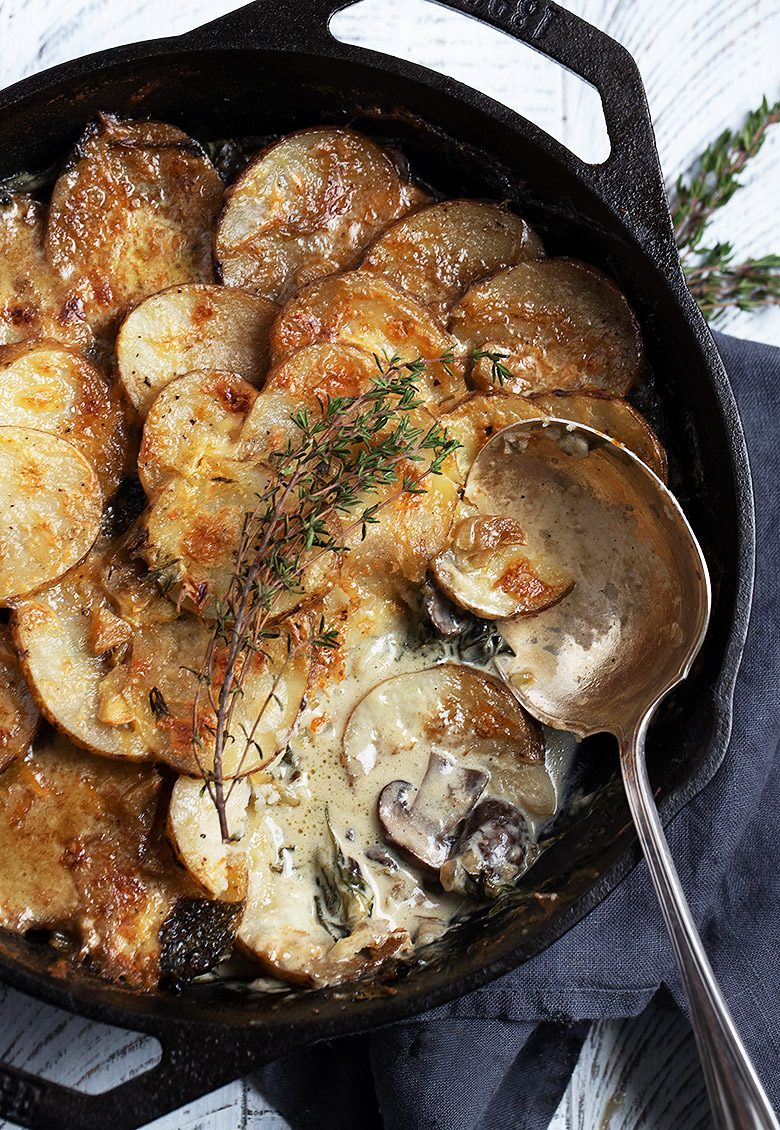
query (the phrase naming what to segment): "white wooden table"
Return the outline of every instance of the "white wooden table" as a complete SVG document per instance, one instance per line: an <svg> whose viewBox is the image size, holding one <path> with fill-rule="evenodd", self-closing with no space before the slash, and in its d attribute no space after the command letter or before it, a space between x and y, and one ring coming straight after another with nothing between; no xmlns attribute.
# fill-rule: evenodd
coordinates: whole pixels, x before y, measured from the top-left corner
<svg viewBox="0 0 780 1130"><path fill-rule="evenodd" d="M765 94L771 102L780 98L780 0L568 0L567 6L623 43L634 55L645 80L664 171L670 183L689 168L696 155L727 126L736 127ZM332 28L339 38L409 58L452 75L514 107L590 161L606 156L597 98L575 78L506 37L423 0L364 0L335 18ZM639 1019L595 1025L549 1130L704 1130L710 1123L691 1033L683 1019L652 1009ZM154 35L177 34L239 6L236 0L63 0L0 0L0 87L68 58ZM107 1089L151 1065L156 1058L154 1041L81 1020L0 987L0 1057L51 1079L93 1092ZM713 227L713 237L731 239L740 254L780 252L777 187L780 182L780 127L776 127L745 177L746 184ZM154 1124L154 1130L287 1130L287 1123L270 1109L250 1078L235 1083ZM752 315L730 312L717 325L728 332L780 345L780 308Z"/></svg>

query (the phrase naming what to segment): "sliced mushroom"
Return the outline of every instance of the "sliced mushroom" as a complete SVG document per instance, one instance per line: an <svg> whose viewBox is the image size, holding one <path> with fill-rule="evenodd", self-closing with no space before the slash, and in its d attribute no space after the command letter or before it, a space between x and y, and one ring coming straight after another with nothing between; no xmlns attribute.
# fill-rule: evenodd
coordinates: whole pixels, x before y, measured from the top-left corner
<svg viewBox="0 0 780 1130"><path fill-rule="evenodd" d="M533 816L549 816L555 807L555 792L544 764L544 739L540 726L526 714L509 688L498 678L472 667L449 663L386 679L366 694L354 708L344 730L341 758L354 790L355 804L369 808L390 781L408 782L409 790L420 786L432 753L450 759L456 766L489 774L488 794L519 806Z"/></svg>
<svg viewBox="0 0 780 1130"><path fill-rule="evenodd" d="M490 797L479 802L468 817L450 857L440 868L440 880L446 891L456 890L468 895L483 897L494 897L513 882L526 869L535 854L524 815L517 807L502 800Z"/></svg>
<svg viewBox="0 0 780 1130"><path fill-rule="evenodd" d="M454 637L462 634L473 621L465 611L453 602L435 585L433 585L428 578L422 587L423 606L428 617L436 631L445 638Z"/></svg>
<svg viewBox="0 0 780 1130"><path fill-rule="evenodd" d="M542 554L526 548L526 535L518 523L505 515L482 515L461 520L454 529L452 543L431 562L434 577L445 593L457 604L478 616L488 619L509 619L538 612L558 602L571 591L575 580L555 565L545 561Z"/></svg>
<svg viewBox="0 0 780 1130"><path fill-rule="evenodd" d="M434 751L430 755L426 772L411 804L409 798L412 788L409 782L397 780L387 784L379 795L378 816L388 839L413 857L415 861L433 870L440 868L449 857L459 828L470 814L487 785L489 774L480 770L465 768Z"/></svg>

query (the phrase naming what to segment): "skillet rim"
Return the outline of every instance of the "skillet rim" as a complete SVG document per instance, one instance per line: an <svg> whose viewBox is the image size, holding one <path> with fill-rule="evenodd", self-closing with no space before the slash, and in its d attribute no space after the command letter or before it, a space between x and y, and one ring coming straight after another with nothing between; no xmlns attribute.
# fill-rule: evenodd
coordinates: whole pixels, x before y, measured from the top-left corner
<svg viewBox="0 0 780 1130"><path fill-rule="evenodd" d="M731 723L731 701L749 619L755 551L752 490L746 448L734 396L708 328L686 288L678 265L674 273L660 277L687 325L709 377L712 391L730 440L729 451L739 523L738 580L718 687L721 715L717 738L723 752L717 766L701 766L686 783L661 802L664 824L680 811L714 776L724 755ZM198 1020L194 1015L170 1016L170 1009L132 1009L130 1001L157 1001L157 997L141 997L94 979L95 993L72 988L0 954L0 979L39 998L82 1015L157 1035L164 1040L172 1037L172 1029L203 1024L235 1037L235 1026L247 1027L247 1017L228 1021ZM277 1054L316 1038L376 1026L378 1010L383 1023L456 998L508 971L519 963L515 949L501 960L490 962L471 975L448 985L418 989L411 1011L408 996L365 1002L346 1020L318 1019L306 1025L293 1021L298 1036L283 1048L279 1040L285 1025L275 1025ZM61 65L13 85L0 94L0 113L19 108L19 103L65 80L103 72L116 64L133 64L152 56L179 55L194 48L207 32L236 17L234 12L229 17L175 39L144 42L93 54ZM339 45L334 57L347 62L356 60L379 71L418 81L464 102L491 118L498 118L520 135L520 139L546 137L532 123L476 91L423 68L373 52ZM578 901L556 918L548 928L535 935L539 942L533 952L540 952L592 910L630 872L641 857L635 841ZM567 150L548 139L545 146L554 160L572 159ZM649 255L636 233L624 227L642 258ZM164 997L165 1005L178 998Z"/></svg>

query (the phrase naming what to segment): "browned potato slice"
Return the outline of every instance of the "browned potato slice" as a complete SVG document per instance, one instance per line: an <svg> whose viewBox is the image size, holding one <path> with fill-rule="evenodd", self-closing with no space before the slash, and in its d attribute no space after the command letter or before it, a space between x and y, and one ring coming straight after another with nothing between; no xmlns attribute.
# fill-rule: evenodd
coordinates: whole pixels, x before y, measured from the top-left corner
<svg viewBox="0 0 780 1130"><path fill-rule="evenodd" d="M98 535L102 514L103 499L96 474L88 462L70 442L49 434L21 427L1 426L0 431L0 493L5 503L0 519L0 604L36 588L60 576L87 553Z"/></svg>
<svg viewBox="0 0 780 1130"><path fill-rule="evenodd" d="M182 283L212 281L211 238L223 195L224 184L209 160L190 137L170 124L144 120L125 120L104 113L85 132L78 145L76 161L58 178L51 197L45 246L52 265L62 278L77 288L93 330L103 332L132 304L166 287Z"/></svg>
<svg viewBox="0 0 780 1130"><path fill-rule="evenodd" d="M443 319L469 286L478 280L523 260L544 258L544 250L541 240L525 221L503 206L474 200L457 199L436 203L398 221L372 245L361 265L361 270L387 277L416 298Z"/></svg>
<svg viewBox="0 0 780 1130"><path fill-rule="evenodd" d="M269 373L264 388L264 392L275 389L284 390L296 404L317 407L326 402L329 397L355 397L369 390L380 375L380 370L374 357L363 349L337 342L324 341L298 349Z"/></svg>
<svg viewBox="0 0 780 1130"><path fill-rule="evenodd" d="M50 338L79 349L86 349L92 344L93 335L85 316L82 302L75 290L51 268L44 250L45 212L42 204L24 195L15 197L10 205L0 205L0 345L43 338Z"/></svg>
<svg viewBox="0 0 780 1130"><path fill-rule="evenodd" d="M328 397L354 397L370 388L373 380L380 375L375 359L361 349L339 343L322 342L296 351L285 361L272 370L247 419L241 441L241 458L266 460L270 452L283 450L288 443L297 444L302 433L291 420L302 406L312 414L320 412Z"/></svg>
<svg viewBox="0 0 780 1130"><path fill-rule="evenodd" d="M148 495L152 497L176 475L191 478L197 476L199 466L203 461L235 458L238 453L237 446L245 422L258 395L255 389L234 373L213 371L189 373L169 383L155 400L146 418L138 463L139 477Z"/></svg>
<svg viewBox="0 0 780 1130"><path fill-rule="evenodd" d="M0 348L0 415L4 424L30 428L61 436L73 444L87 459L96 471L104 496L109 498L116 490L122 477L127 439L124 416L117 396L109 387L102 374L81 355L53 342L34 342Z"/></svg>
<svg viewBox="0 0 780 1130"><path fill-rule="evenodd" d="M258 395L251 410L246 418L236 453L239 458L251 462L267 463L270 453L282 451L291 443L294 447L300 443L301 431L293 422L293 417L301 406L300 401L285 389L276 385L272 387L266 386Z"/></svg>
<svg viewBox="0 0 780 1130"><path fill-rule="evenodd" d="M268 472L251 464L230 460L206 461L193 478L174 477L157 495L145 518L145 557L151 569L159 573L167 591L180 604L187 600L199 613L211 607L214 597L223 597L236 570L236 554L246 516L254 512L268 484Z"/></svg>
<svg viewBox="0 0 780 1130"><path fill-rule="evenodd" d="M177 605L190 607L208 620L212 617L215 600L223 598L236 571L236 556L246 516L255 512L268 482L268 471L247 462L203 460L197 476L190 479L175 477L160 491L145 517L145 558ZM328 584L330 572L339 563L332 553L316 557L300 576L301 592L281 593L274 609L275 616L285 613L301 603L307 595L319 592Z"/></svg>
<svg viewBox="0 0 780 1130"><path fill-rule="evenodd" d="M505 354L505 364L512 375L502 386L508 391L523 394L552 391L590 391L623 397L638 374L642 358L642 343L637 319L623 295L611 279L593 267L572 259L557 258L543 261L528 261L505 269L492 278L472 287L453 311L449 329L465 351L484 350ZM482 389L493 388L491 361L482 358L474 367L471 378Z"/></svg>
<svg viewBox="0 0 780 1130"><path fill-rule="evenodd" d="M438 584L455 603L478 616L490 619L509 619L538 612L558 602L573 588L574 580L527 548L525 533L515 521L498 515L480 515L462 520L454 528L451 544L433 560L431 567Z"/></svg>
<svg viewBox="0 0 780 1130"><path fill-rule="evenodd" d="M224 370L237 374L256 387L262 384L268 361L268 336L271 324L279 309L275 303L237 288L192 284L169 288L146 299L130 313L121 326L116 345L117 362L120 378L133 405L145 416L156 395L176 377L197 370Z"/></svg>
<svg viewBox="0 0 780 1130"><path fill-rule="evenodd" d="M271 330L271 359L275 366L285 361L297 350L316 342L335 341L360 347L372 355L377 355L383 364L396 355L409 362L422 358L430 363L418 381L421 398L438 403L465 392L461 362L444 365L436 360L455 353L456 343L420 304L385 279L358 271L332 277L308 285L289 299Z"/></svg>
<svg viewBox="0 0 780 1130"><path fill-rule="evenodd" d="M176 615L169 603L151 595L148 606L131 617L125 616L111 586L124 586L125 573L98 555L94 555L60 582L19 603L14 614L14 635L28 682L45 716L78 744L104 756L134 760L160 759L182 772L200 772L193 746L193 709L197 683L194 673L202 670L210 633L198 619ZM240 741L229 744L223 768L225 776L251 772L276 752L296 718L306 683L309 656L302 653L286 664L286 637L280 636L251 661L243 693L236 707L233 733L240 735L262 716L254 735L257 743L246 758ZM204 690L199 717L202 728L214 724ZM204 728L200 759L207 769L212 767L209 740ZM216 670L220 671L221 649L217 649Z"/></svg>
<svg viewBox="0 0 780 1130"><path fill-rule="evenodd" d="M176 964L176 954L167 953L177 913L203 902L199 888L176 863L166 843L156 832L155 818L162 781L152 768L112 764L76 749L59 735L10 767L0 779L0 924L13 929L53 928L71 935L81 957L90 959L102 975L140 989L156 988L161 975ZM191 972L206 972L207 966Z"/></svg>
<svg viewBox="0 0 780 1130"><path fill-rule="evenodd" d="M381 374L376 360L363 349L337 342L321 342L298 350L270 372L247 420L241 442L241 458L264 461L270 452L282 450L288 443L297 444L302 433L291 419L301 407L307 409L312 418L319 413L330 397L357 397L370 390ZM434 423L428 412L413 410L412 425L427 430Z"/></svg>
<svg viewBox="0 0 780 1130"><path fill-rule="evenodd" d="M355 806L362 806L368 793L376 799L389 781L401 780L418 789L428 766L433 751L461 767L489 774L485 794L517 806L534 816L550 816L555 804L555 791L544 764L544 743L540 726L524 711L511 691L496 677L467 666L446 664L390 678L372 689L353 710L344 732L342 759L355 791Z"/></svg>
<svg viewBox="0 0 780 1130"><path fill-rule="evenodd" d="M224 283L247 286L268 297L282 301L303 284L357 264L362 250L390 223L424 200L423 195L400 177L394 164L374 142L352 130L329 127L304 130L280 139L251 164L232 187L216 233L215 252Z"/></svg>
<svg viewBox="0 0 780 1130"><path fill-rule="evenodd" d="M458 441L461 446L453 454L461 480L465 481L472 464L480 450L496 432L522 420L544 417L548 414L541 398L530 399L498 391L488 393L469 393L451 409L441 416L440 421L446 428L449 437Z"/></svg>
<svg viewBox="0 0 780 1130"><path fill-rule="evenodd" d="M535 396L533 402L551 416L570 420L587 425L617 441L638 456L663 482L667 482L668 466L665 451L657 435L639 412L625 401L589 395L568 394Z"/></svg>
<svg viewBox="0 0 780 1130"><path fill-rule="evenodd" d="M452 475L428 475L422 482L423 494L403 492L401 482L380 487L378 491L365 499L365 505L379 504L383 507L376 515L376 522L368 526L364 538L360 529L343 540L349 550L341 568L357 576L381 575L405 579L417 585L423 581L430 561L447 543L453 515L458 502L458 489ZM410 463L399 466L399 477L407 473L417 478L425 470L425 463Z"/></svg>
<svg viewBox="0 0 780 1130"><path fill-rule="evenodd" d="M8 628L0 628L0 774L16 758L25 753L38 726L39 715L20 669L17 657Z"/></svg>

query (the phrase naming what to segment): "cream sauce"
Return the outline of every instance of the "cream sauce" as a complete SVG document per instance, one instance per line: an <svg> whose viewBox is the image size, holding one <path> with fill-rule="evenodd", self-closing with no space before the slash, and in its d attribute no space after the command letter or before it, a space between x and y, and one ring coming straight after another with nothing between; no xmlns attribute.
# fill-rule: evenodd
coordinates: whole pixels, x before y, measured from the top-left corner
<svg viewBox="0 0 780 1130"><path fill-rule="evenodd" d="M405 732L402 720L393 720L410 739L401 741L391 763L377 764L377 751L367 742L361 758L361 771L351 779L344 764L343 737L350 715L367 693L391 677L423 671L437 664L453 661L453 647L444 640L414 644L410 614L395 602L374 598L370 625L365 623L365 605L361 606L359 624L346 627L345 663L338 674L310 692L284 755L271 767L272 783L255 786L250 816L250 873L250 898L242 936L256 950L258 929L271 932L280 928L304 932L309 942L319 946L329 938L318 914L318 874L324 848L333 836L343 856L356 861L374 899L370 918L407 932L416 946L439 938L455 914L469 903L460 892L449 893L423 877L423 869L405 861L388 844L376 812L379 793L389 780L402 779L417 788L425 772L432 744L415 741L420 719L411 716ZM532 840L559 805L576 744L574 736L545 729L545 767L551 783L551 812L524 811ZM542 772L541 766L528 766L532 772Z"/></svg>

